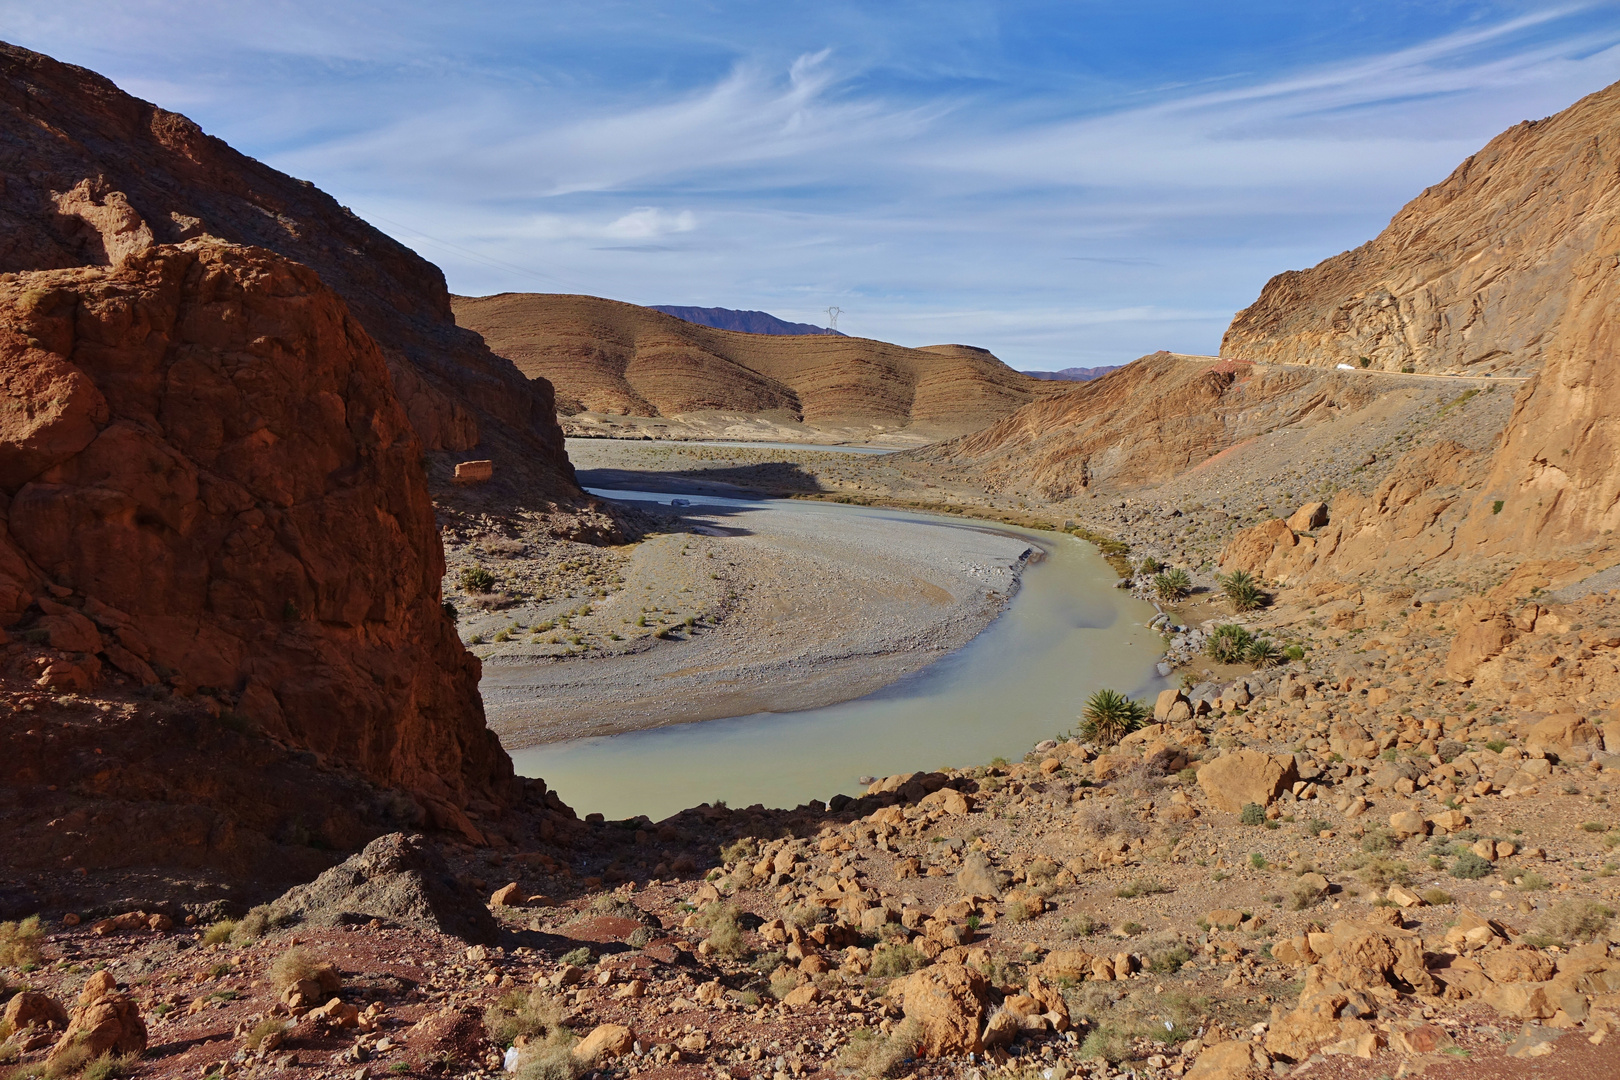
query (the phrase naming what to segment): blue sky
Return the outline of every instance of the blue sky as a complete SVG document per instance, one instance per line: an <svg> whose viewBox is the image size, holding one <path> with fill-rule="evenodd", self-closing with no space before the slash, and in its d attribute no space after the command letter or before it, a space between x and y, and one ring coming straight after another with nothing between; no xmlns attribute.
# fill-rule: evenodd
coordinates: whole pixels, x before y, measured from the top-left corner
<svg viewBox="0 0 1620 1080"><path fill-rule="evenodd" d="M1400 206L1508 125L1550 114L1620 78L1620 4L1265 2L749 2L363 3L340 0L0 2L0 37L103 72L131 92L188 115L241 150L314 183L443 267L455 292L575 291L637 302L759 308L796 321L824 322L827 305L842 307L840 330L909 344L970 342L1028 369L1122 362L1158 348L1213 353L1228 319L1277 271L1307 266L1372 237Z"/></svg>

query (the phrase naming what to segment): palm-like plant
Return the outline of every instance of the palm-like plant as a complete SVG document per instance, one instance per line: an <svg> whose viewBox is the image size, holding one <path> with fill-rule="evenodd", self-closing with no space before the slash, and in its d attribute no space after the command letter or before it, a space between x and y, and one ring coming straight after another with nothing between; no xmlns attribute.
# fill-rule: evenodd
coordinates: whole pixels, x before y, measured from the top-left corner
<svg viewBox="0 0 1620 1080"><path fill-rule="evenodd" d="M1101 745L1112 745L1140 726L1149 714L1146 705L1112 689L1103 689L1093 693L1082 710L1079 732L1083 739Z"/></svg>
<svg viewBox="0 0 1620 1080"><path fill-rule="evenodd" d="M1254 635L1245 628L1234 624L1224 624L1217 627L1209 639L1206 648L1208 655L1219 663L1236 663L1243 660L1256 639Z"/></svg>
<svg viewBox="0 0 1620 1080"><path fill-rule="evenodd" d="M1164 564L1152 556L1147 556L1139 563L1138 568L1139 572L1147 575L1156 574L1164 568Z"/></svg>
<svg viewBox="0 0 1620 1080"><path fill-rule="evenodd" d="M1239 569L1223 577L1217 575L1217 580L1236 612L1249 611L1261 606L1266 601L1267 597L1253 576L1246 571Z"/></svg>
<svg viewBox="0 0 1620 1080"><path fill-rule="evenodd" d="M1159 573L1154 579L1154 587L1159 599L1172 602L1188 596L1193 586L1190 577L1185 570L1178 568Z"/></svg>
<svg viewBox="0 0 1620 1080"><path fill-rule="evenodd" d="M1270 667L1280 662L1282 655L1281 651L1275 643L1265 638L1255 638L1247 647L1244 654L1246 661L1258 668Z"/></svg>

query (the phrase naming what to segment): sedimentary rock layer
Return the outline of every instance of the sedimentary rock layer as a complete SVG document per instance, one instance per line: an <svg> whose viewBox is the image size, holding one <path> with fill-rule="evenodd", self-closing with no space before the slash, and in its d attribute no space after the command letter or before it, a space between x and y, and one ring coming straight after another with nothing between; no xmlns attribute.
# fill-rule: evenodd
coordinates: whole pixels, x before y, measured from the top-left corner
<svg viewBox="0 0 1620 1080"><path fill-rule="evenodd" d="M984 349L951 345L913 349L865 339L836 336L765 336L702 327L643 307L591 297L542 294L502 294L483 298L454 298L456 317L527 374L556 384L560 410L652 417L700 411L771 413L810 424L833 425L870 421L892 426L917 425L958 434L995 421L1046 391L1040 383L1008 368Z"/></svg>
<svg viewBox="0 0 1620 1080"><path fill-rule="evenodd" d="M1521 123L1501 134L1404 207L1376 239L1305 270L1284 272L1271 279L1253 304L1236 315L1222 342L1222 355L1250 360L1321 365L1368 362L1373 369L1427 372L1462 369L1526 375L1540 368L1569 306L1580 299L1589 258L1602 250L1620 207L1620 84L1615 84L1544 120Z"/></svg>

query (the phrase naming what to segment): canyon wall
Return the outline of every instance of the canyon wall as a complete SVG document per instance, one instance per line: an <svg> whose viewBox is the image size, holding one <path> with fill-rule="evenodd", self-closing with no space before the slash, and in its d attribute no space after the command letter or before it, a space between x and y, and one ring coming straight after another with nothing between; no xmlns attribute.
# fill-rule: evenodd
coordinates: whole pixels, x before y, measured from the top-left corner
<svg viewBox="0 0 1620 1080"><path fill-rule="evenodd" d="M206 235L267 249L312 268L344 301L388 361L396 391L425 449L495 459L513 499L583 501L563 449L550 384L526 377L454 321L442 272L432 264L370 225L313 185L276 171L206 134L193 121L126 94L100 75L15 46L0 44L0 244L0 272L115 264L130 253ZM447 481L453 462L434 461L434 486Z"/></svg>
<svg viewBox="0 0 1620 1080"><path fill-rule="evenodd" d="M1620 84L1615 84L1546 119L1522 123L1501 134L1404 207L1375 239L1306 270L1285 272L1271 279L1253 304L1237 314L1222 340L1221 355L1257 361L1325 366L1347 363L1388 371L1533 373L1542 365L1570 305L1579 301L1581 267L1620 213Z"/></svg>
<svg viewBox="0 0 1620 1080"><path fill-rule="evenodd" d="M441 824L459 824L463 805L509 799L512 765L483 721L478 662L462 646L439 598L443 559L421 463L422 445L395 393L382 352L342 301L313 271L269 252L208 239L127 252L116 267L83 267L0 275L0 374L8 406L0 416L0 624L27 643L52 650L36 681L58 692L82 691L115 674L136 684L210 693L269 736L354 766L375 780L413 790Z"/></svg>

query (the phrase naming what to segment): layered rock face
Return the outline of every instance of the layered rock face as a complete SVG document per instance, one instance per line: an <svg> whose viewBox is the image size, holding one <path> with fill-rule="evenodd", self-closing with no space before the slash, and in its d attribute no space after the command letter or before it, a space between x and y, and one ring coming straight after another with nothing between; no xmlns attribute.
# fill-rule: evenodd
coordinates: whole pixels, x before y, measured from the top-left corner
<svg viewBox="0 0 1620 1080"><path fill-rule="evenodd" d="M997 420L1050 389L1004 365L986 350L950 345L915 349L845 336L769 336L703 327L647 308L593 297L533 294L503 294L491 297L454 299L456 317L529 375L555 383L561 410L649 417L703 411L774 414L811 424L831 425L872 421L957 434Z"/></svg>
<svg viewBox="0 0 1620 1080"><path fill-rule="evenodd" d="M1050 499L1072 498L1094 488L1126 490L1168 480L1251 438L1312 416L1364 405L1378 393L1363 377L1337 372L1315 372L1191 358L1160 352L1044 400L1034 402L981 431L916 452L919 458L956 467L969 467L992 483L1017 482Z"/></svg>
<svg viewBox="0 0 1620 1080"><path fill-rule="evenodd" d="M1222 342L1222 355L1258 361L1320 365L1361 364L1363 356L1375 370L1430 372L1456 370L1528 374L1540 368L1569 310L1587 286L1584 267L1591 252L1599 250L1620 209L1620 84L1614 85L1549 118L1510 128L1401 210L1375 240L1305 270L1282 273L1268 282L1256 302L1236 315Z"/></svg>
<svg viewBox="0 0 1620 1080"><path fill-rule="evenodd" d="M511 765L483 721L476 660L464 650L440 602L442 556L421 463L422 445L397 397L382 353L340 298L309 269L273 254L209 239L127 252L116 267L81 267L0 276L0 377L9 407L0 416L0 626L66 656L40 673L41 686L81 690L116 669L138 684L165 680L183 691L208 688L268 734L357 767L376 780L414 790L442 825L463 822L458 808L479 799L503 803L510 795Z"/></svg>
<svg viewBox="0 0 1620 1080"><path fill-rule="evenodd" d="M0 192L0 272L115 264L130 253L206 235L265 248L309 266L343 299L387 360L396 391L426 450L463 452L478 447L477 457L496 459L514 498L583 501L562 446L550 385L527 377L454 322L443 276L435 266L361 220L319 189L245 157L186 118L127 95L99 75L14 46L0 44L0 172L8 178ZM433 462L433 479L448 482L453 462Z"/></svg>

